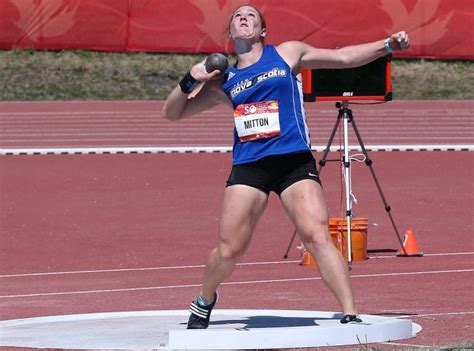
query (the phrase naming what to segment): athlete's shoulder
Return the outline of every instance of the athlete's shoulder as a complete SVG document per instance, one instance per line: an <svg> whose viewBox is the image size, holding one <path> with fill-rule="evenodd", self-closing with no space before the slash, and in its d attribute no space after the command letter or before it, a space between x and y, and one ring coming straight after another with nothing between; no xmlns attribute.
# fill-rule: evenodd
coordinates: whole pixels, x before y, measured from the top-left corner
<svg viewBox="0 0 474 351"><path fill-rule="evenodd" d="M276 46L276 50L280 56L289 66L292 69L299 66L301 58L304 52L308 49L309 45L305 44L304 42L298 41L286 41Z"/></svg>
<svg viewBox="0 0 474 351"><path fill-rule="evenodd" d="M308 47L309 45L301 41L285 41L275 46L276 50L281 51L300 51Z"/></svg>

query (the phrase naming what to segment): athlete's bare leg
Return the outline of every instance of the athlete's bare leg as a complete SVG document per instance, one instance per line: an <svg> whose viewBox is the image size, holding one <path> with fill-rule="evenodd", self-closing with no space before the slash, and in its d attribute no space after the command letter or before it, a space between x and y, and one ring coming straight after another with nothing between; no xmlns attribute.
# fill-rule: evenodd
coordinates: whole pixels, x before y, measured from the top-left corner
<svg viewBox="0 0 474 351"><path fill-rule="evenodd" d="M316 260L322 278L325 283L333 293L341 306L344 314L357 314L349 277L347 265L341 254L334 245L330 237L328 226L328 214L324 194L320 185L312 180L302 180L285 189L281 195L282 202L287 212L295 225L297 231L305 247Z"/></svg>
<svg viewBox="0 0 474 351"><path fill-rule="evenodd" d="M267 204L268 196L263 192L257 189L243 185L234 185L226 188L224 195L223 206L219 229L219 244L210 254L206 267L201 295L207 303L213 302L214 297L214 293L218 287L232 272L238 259L244 254L250 243L251 237L254 229Z"/></svg>

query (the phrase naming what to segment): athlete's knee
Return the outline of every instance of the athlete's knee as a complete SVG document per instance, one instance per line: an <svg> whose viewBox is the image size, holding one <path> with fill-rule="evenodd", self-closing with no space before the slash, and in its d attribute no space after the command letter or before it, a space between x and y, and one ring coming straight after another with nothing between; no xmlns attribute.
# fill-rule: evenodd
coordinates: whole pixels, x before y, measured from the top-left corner
<svg viewBox="0 0 474 351"><path fill-rule="evenodd" d="M219 255L221 260L226 261L236 261L240 259L245 253L248 245L246 244L235 244L221 243L219 246Z"/></svg>
<svg viewBox="0 0 474 351"><path fill-rule="evenodd" d="M312 227L306 229L299 232L301 240L306 247L311 246L315 249L320 250L325 250L328 246L332 244L328 230L327 222L325 223L321 223L317 225L313 225Z"/></svg>

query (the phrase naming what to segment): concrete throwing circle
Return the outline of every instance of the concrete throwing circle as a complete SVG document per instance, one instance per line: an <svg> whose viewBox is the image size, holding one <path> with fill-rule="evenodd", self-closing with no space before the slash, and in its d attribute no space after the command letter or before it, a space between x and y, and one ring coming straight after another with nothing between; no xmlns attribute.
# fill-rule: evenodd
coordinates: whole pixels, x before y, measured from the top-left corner
<svg viewBox="0 0 474 351"><path fill-rule="evenodd" d="M43 348L88 349L138 349L177 350L184 349L229 350L311 347L363 344L399 340L414 337L422 328L410 320L368 315L361 315L363 324L340 324L341 314L330 312L287 310L213 310L210 326L205 330L186 330L189 311L173 311L145 311L85 314L30 318L4 321L0 321L0 346Z"/></svg>

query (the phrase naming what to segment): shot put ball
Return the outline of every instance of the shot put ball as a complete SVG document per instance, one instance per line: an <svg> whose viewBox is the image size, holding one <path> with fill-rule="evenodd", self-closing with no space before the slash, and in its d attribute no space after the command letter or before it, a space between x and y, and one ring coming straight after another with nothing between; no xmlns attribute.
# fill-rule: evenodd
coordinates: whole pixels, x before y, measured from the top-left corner
<svg viewBox="0 0 474 351"><path fill-rule="evenodd" d="M215 70L219 70L221 74L225 73L228 67L228 62L227 57L220 53L214 53L209 55L206 59L205 64L206 71L209 73L214 71Z"/></svg>

